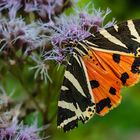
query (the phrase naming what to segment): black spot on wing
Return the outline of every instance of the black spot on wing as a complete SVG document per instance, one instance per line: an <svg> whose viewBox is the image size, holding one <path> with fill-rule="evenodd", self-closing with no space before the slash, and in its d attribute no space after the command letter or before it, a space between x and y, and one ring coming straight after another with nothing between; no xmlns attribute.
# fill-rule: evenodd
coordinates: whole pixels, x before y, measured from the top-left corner
<svg viewBox="0 0 140 140"><path fill-rule="evenodd" d="M74 119L76 120L73 120L65 125L64 126L63 130L65 131L63 132L66 132L77 127L78 127L78 119Z"/></svg>
<svg viewBox="0 0 140 140"><path fill-rule="evenodd" d="M115 95L116 95L116 89L114 87L110 87L109 92L110 94Z"/></svg>
<svg viewBox="0 0 140 140"><path fill-rule="evenodd" d="M60 99L58 100L63 101L64 101L68 103L72 103L75 107L76 109L78 104L78 106L82 112L84 112L88 106L93 106L94 104L95 103L91 102L91 98L90 93L88 97L87 95L86 97L82 95L72 83L72 81L67 80L69 79L64 78L64 84L63 82L64 87L66 85L68 89L69 90L61 90Z"/></svg>
<svg viewBox="0 0 140 140"><path fill-rule="evenodd" d="M135 59L132 65L131 70L133 73L140 73L140 58L135 58Z"/></svg>
<svg viewBox="0 0 140 140"><path fill-rule="evenodd" d="M88 112L91 112L93 110L90 108L89 107Z"/></svg>
<svg viewBox="0 0 140 140"><path fill-rule="evenodd" d="M90 84L92 88L93 89L99 87L99 82L96 80L92 80L91 79Z"/></svg>
<svg viewBox="0 0 140 140"><path fill-rule="evenodd" d="M121 76L120 80L122 81L123 85L124 85L129 77L128 73L126 72L124 72Z"/></svg>
<svg viewBox="0 0 140 140"><path fill-rule="evenodd" d="M58 126L66 120L68 120L68 119L73 117L76 116L75 112L68 109L62 108L63 107L58 107L58 111L57 120L57 126Z"/></svg>
<svg viewBox="0 0 140 140"><path fill-rule="evenodd" d="M87 120L89 120L89 117L84 118Z"/></svg>
<svg viewBox="0 0 140 140"><path fill-rule="evenodd" d="M96 112L99 113L106 107L111 108L112 104L111 106L111 102L110 98L106 97L108 98L103 99L96 104Z"/></svg>
<svg viewBox="0 0 140 140"><path fill-rule="evenodd" d="M114 61L117 63L121 62L120 61L120 55L118 54L113 54L113 56L112 56Z"/></svg>

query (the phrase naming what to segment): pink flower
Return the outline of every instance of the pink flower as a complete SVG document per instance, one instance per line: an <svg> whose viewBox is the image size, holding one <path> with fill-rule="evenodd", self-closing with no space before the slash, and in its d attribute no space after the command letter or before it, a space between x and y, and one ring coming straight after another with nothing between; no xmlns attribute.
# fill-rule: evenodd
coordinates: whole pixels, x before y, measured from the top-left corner
<svg viewBox="0 0 140 140"><path fill-rule="evenodd" d="M108 8L106 12L100 10L96 10L94 8L92 12L86 11L81 11L76 13L69 16L63 15L58 19L56 20L56 24L52 25L48 24L48 28L52 27L51 28L56 32L53 32L51 40L52 44L60 47L61 46L63 46L63 43L69 43L69 41L73 41L74 42L82 40L86 38L92 34L93 34L102 28L103 28L103 24L105 17L110 13L110 9L109 11Z"/></svg>
<svg viewBox="0 0 140 140"><path fill-rule="evenodd" d="M50 15L53 16L57 15L63 12L64 8L66 8L66 6L70 6L70 2L69 2L65 5L64 6L65 0L59 0L0 0L0 10L1 14L4 10L6 11L7 9L8 13L10 19L16 18L17 13L20 11L21 14L24 15L26 14L24 12L28 13L33 12L36 16L40 16L40 18L46 21L48 21L48 18Z"/></svg>
<svg viewBox="0 0 140 140"><path fill-rule="evenodd" d="M47 129L48 126L40 128L39 127L38 129L36 124L31 125L31 126L20 124L19 125L17 120L14 121L10 123L12 124L6 125L8 126L2 127L0 125L0 140L39 140L39 139L41 140L41 137L39 136L39 132L45 129Z"/></svg>

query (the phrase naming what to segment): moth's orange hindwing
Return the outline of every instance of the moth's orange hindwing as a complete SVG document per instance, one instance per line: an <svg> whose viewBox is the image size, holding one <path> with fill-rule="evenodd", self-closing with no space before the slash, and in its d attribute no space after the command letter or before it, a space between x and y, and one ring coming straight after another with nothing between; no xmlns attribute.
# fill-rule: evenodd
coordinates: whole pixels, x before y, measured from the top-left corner
<svg viewBox="0 0 140 140"><path fill-rule="evenodd" d="M120 91L123 85L124 86L129 86L133 85L139 81L139 72L133 72L133 68L132 65L134 65L137 58L133 57L120 55L119 61L119 63L115 61L117 60L119 56L116 54L107 53L105 52L95 51L91 53L93 54L92 55L83 57L83 60L86 66L90 82L92 88L93 94L95 100L96 106L96 113L100 115L104 115L111 109L115 107L120 103L121 99Z"/></svg>
<svg viewBox="0 0 140 140"><path fill-rule="evenodd" d="M139 31L140 25L140 20L136 20L134 21L130 20L128 21L123 23L100 31L96 34L91 36L85 40L80 43L81 44L85 47L86 46L90 49L87 55L83 56L83 60L87 69L88 74L90 81L96 105L96 113L100 115L104 115L111 109L115 107L119 104L121 100L120 89L124 86L131 86L138 82L140 78L140 51L139 53L140 47L140 35L139 37L140 29Z"/></svg>
<svg viewBox="0 0 140 140"><path fill-rule="evenodd" d="M95 105L93 96L86 69L82 59L81 58L81 57L76 54L73 54L70 58L70 60L68 64L64 75L64 79L63 84L61 88L61 92L58 104L58 109L57 124L59 128L63 128L64 131L68 131L78 126L78 122L79 120L83 122L84 123L88 121L93 115L95 112Z"/></svg>

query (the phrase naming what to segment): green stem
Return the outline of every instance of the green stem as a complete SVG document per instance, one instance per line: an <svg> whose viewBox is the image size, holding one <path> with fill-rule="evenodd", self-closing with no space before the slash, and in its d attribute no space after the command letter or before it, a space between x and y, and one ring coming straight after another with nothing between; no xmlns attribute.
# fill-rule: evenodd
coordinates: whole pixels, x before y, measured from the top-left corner
<svg viewBox="0 0 140 140"><path fill-rule="evenodd" d="M16 71L14 71L12 67L9 67L9 71L17 80L18 78L18 80L23 88L25 90L29 97L32 102L33 100L33 102L39 111L43 113L43 110L42 109L39 105L37 101L33 98L32 93L28 87L29 86L26 86L25 82L21 76L21 74L20 76L21 70L20 71L19 66L15 65L15 67ZM11 65L9 64L8 64L9 66Z"/></svg>

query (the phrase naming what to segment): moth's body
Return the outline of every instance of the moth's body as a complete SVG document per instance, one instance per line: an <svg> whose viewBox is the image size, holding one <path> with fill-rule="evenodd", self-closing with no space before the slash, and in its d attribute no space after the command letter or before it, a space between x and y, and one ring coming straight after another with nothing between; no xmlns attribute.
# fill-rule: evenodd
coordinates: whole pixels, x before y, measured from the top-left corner
<svg viewBox="0 0 140 140"><path fill-rule="evenodd" d="M120 91L123 86L131 86L139 81L140 65L140 20L130 20L121 24L115 25L107 29L104 29L89 37L82 41L79 41L75 47L72 55L66 69L64 77L63 85L61 91L60 98L58 104L58 127L63 128L65 132L78 126L78 120L81 120L83 123L90 119L96 112L99 115L104 115L111 109L115 107L120 103L121 99Z"/></svg>

